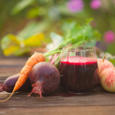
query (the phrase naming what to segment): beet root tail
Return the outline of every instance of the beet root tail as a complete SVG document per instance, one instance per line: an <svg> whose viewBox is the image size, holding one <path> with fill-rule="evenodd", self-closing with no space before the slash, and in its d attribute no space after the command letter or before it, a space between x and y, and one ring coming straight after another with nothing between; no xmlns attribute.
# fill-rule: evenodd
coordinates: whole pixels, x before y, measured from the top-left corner
<svg viewBox="0 0 115 115"><path fill-rule="evenodd" d="M33 86L32 91L27 95L30 96L34 93L34 94L38 94L40 97L40 98L44 97L42 95L43 91L42 90L42 82L37 81L36 83L32 84L32 88Z"/></svg>

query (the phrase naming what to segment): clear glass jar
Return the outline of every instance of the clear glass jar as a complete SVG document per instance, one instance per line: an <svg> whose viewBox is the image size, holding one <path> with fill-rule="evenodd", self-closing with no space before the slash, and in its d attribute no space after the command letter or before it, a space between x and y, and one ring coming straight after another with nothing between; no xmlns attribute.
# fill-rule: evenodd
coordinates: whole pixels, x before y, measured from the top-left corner
<svg viewBox="0 0 115 115"><path fill-rule="evenodd" d="M86 48L80 47L80 48L69 50L63 50L61 54L60 68L60 72L62 76L61 83L65 90L71 92L77 93L78 92L85 92L89 91L95 87L98 81L97 72L97 63L96 52L94 48Z"/></svg>

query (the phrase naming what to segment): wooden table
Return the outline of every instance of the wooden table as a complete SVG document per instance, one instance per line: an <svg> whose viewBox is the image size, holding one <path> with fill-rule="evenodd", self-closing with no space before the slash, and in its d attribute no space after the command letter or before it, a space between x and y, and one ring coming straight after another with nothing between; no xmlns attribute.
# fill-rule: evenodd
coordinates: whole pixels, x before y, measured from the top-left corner
<svg viewBox="0 0 115 115"><path fill-rule="evenodd" d="M79 96L81 95L72 96L60 95L55 95L42 98L37 97L39 96L33 96L29 97L28 98L27 93L16 93L8 102L4 103L0 103L0 115L6 115L4 114L13 115L22 115L20 114L29 115L33 115L31 114L38 115L64 115L62 114L69 115L115 115L115 94L113 94L105 92L101 89L98 90L100 91L97 91L89 95ZM0 58L0 81L2 82L9 76L19 72L19 71L24 64L26 60L27 59L21 58Z"/></svg>

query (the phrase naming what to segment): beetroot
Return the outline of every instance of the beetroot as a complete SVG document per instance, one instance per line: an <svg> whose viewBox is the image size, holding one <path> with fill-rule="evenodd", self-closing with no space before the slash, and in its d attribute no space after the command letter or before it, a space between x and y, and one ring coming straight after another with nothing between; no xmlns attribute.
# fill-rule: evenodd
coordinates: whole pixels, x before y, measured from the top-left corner
<svg viewBox="0 0 115 115"><path fill-rule="evenodd" d="M9 77L5 80L3 84L0 85L0 91L3 91L12 92L12 91L17 80L19 76L19 74L15 74L15 75ZM29 79L29 77L24 84L18 91L27 91L25 92L30 91L31 91L32 88L31 83Z"/></svg>
<svg viewBox="0 0 115 115"><path fill-rule="evenodd" d="M59 88L60 80L60 76L59 72L56 67L49 63L45 62L41 62L37 64L33 67L33 68L29 75L29 77L31 81L33 89L32 90L30 94L29 95L33 94L31 93L35 93L41 96L39 97L42 97L42 95L48 95L52 93L57 90L58 86Z"/></svg>

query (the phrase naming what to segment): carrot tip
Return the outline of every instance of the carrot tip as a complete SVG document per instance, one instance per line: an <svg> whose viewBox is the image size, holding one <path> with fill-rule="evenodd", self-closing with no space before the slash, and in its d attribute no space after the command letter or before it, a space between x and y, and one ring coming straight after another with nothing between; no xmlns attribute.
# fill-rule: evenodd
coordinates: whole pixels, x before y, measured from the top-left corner
<svg viewBox="0 0 115 115"><path fill-rule="evenodd" d="M13 90L12 92L6 99L0 100L0 103L6 102L7 101L13 96L14 92Z"/></svg>

